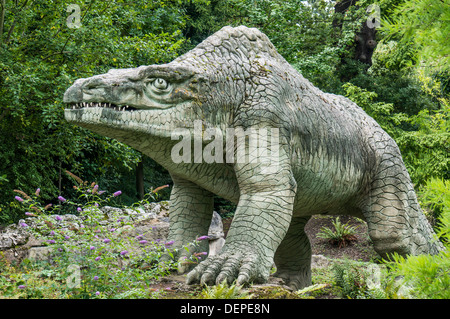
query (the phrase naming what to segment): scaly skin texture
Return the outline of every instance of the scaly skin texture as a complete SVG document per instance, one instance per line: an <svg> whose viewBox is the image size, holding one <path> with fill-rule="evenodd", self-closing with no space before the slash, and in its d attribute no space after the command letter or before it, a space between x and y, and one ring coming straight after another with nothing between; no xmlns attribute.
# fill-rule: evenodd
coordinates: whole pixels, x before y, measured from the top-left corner
<svg viewBox="0 0 450 319"><path fill-rule="evenodd" d="M297 289L311 284L311 247L303 228L311 215L318 214L349 214L366 220L376 250L383 256L395 252L402 254L437 254L444 246L433 238L434 233L421 211L409 176L396 143L358 106L346 98L321 92L288 64L278 53L267 37L257 30L241 26L236 28L225 27L185 54L168 64L116 70L89 78L77 80L65 93L64 99L68 106L64 114L68 121L123 142L151 157L169 171L174 181L171 197L169 238L179 247L207 233L212 214L214 193L237 204L236 212L223 249L220 254L209 257L187 274L188 283L214 283L237 280L238 284L267 281L273 260L277 267L277 275ZM174 163L170 152L178 140L171 140L171 133L178 128L187 128L193 133L196 121L201 120L203 128L219 128L225 138L226 128L279 128L279 150L278 163L268 173L266 165L249 161ZM199 250L208 249L206 243ZM235 146L233 155L238 156Z"/></svg>

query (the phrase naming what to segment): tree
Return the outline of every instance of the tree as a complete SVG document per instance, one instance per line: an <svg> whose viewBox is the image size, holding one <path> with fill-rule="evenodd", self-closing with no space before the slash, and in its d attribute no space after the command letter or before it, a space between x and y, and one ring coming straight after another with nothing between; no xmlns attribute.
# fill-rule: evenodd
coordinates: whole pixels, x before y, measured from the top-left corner
<svg viewBox="0 0 450 319"><path fill-rule="evenodd" d="M79 8L79 27L73 27L69 18L77 13L68 7L74 2L59 0L50 1L42 0L0 0L0 139L0 174L2 181L0 188L0 204L3 218L7 218L12 211L8 204L14 197L12 190L18 188L30 193L39 187L44 200L50 201L58 196L61 191L70 190L72 183L60 172L67 169L91 181L104 182L103 187L116 185L130 170L134 170L140 159L140 154L127 146L115 141L68 124L63 117L64 106L62 100L64 92L75 79L106 72L111 68L134 67L138 65L168 62L184 51L186 42L181 30L185 25L187 17L183 6L187 1L172 1L160 0L151 2L140 0L130 2L122 0L104 1L77 1ZM203 0L190 0L194 3L206 2Z"/></svg>
<svg viewBox="0 0 450 319"><path fill-rule="evenodd" d="M442 71L448 71L450 67L450 43L449 39L450 29L450 4L448 0L416 0L414 1L403 1L393 9L389 16L384 16L382 22L382 30L390 37L399 40L402 45L409 45L410 42L414 42L417 46L419 58L417 62L419 66L427 69L431 72Z"/></svg>

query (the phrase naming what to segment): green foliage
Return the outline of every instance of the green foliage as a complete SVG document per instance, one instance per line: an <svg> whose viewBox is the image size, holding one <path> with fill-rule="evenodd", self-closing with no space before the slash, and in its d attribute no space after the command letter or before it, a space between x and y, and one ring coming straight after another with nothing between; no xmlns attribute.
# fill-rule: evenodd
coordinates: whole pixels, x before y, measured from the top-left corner
<svg viewBox="0 0 450 319"><path fill-rule="evenodd" d="M332 267L334 284L341 289L341 293L344 298L357 299L384 299L388 297L386 292L381 285L382 278L383 274L380 267L372 265L367 266L346 259L342 262L335 262Z"/></svg>
<svg viewBox="0 0 450 319"><path fill-rule="evenodd" d="M435 256L425 255L403 257L398 255L393 256L390 264L392 276L402 276L404 285L409 288L410 298L427 299L450 299L450 278L449 274L450 266L450 254L448 249Z"/></svg>
<svg viewBox="0 0 450 319"><path fill-rule="evenodd" d="M132 228L133 220L126 216L121 216L106 228L103 223L106 217L99 207L103 205L111 205L112 200L120 196L120 191L104 197L97 185L88 185L76 176L69 174L78 182L77 189L79 202L73 202L60 196L60 204L52 206L50 210L39 202L40 190L31 195L16 190L21 196L16 197L27 217L21 225L52 249L52 264L42 264L26 260L18 267L13 267L4 259L0 259L0 267L2 274L0 281L0 294L6 298L74 298L78 299L95 298L114 298L118 299L137 298L157 298L159 293L148 289L149 285L177 268L179 263L173 260L177 250L171 248L171 242L147 242L141 238L129 236L126 230ZM78 225L65 228L55 228L54 223L60 221L64 206L69 206L72 214L77 214L83 222ZM129 248L140 246L141 254ZM159 189L155 189L149 197L154 198ZM198 256L192 258L198 261Z"/></svg>
<svg viewBox="0 0 450 319"><path fill-rule="evenodd" d="M450 242L450 186L448 182L437 179L433 179L426 184L421 197L424 202L434 209L440 211L438 228L438 236L442 239L446 249L435 255L424 255L403 257L398 255L393 255L387 264L390 269L390 276L394 278L401 276L404 286L408 287L411 298L430 299L450 299L450 278L449 274L450 268L450 252L448 243ZM435 199L436 203L432 203Z"/></svg>
<svg viewBox="0 0 450 319"><path fill-rule="evenodd" d="M450 32L450 7L447 1L420 0L414 1L403 1L391 11L390 16L383 19L381 25L383 31L393 37L399 38L403 43L407 44L412 41L418 46L419 59L416 61L419 62L428 68L436 70L441 68L448 69L450 62L450 45L448 39L448 35Z"/></svg>
<svg viewBox="0 0 450 319"><path fill-rule="evenodd" d="M336 245L340 248L346 246L351 242L356 240L356 228L352 226L348 225L348 223L342 225L338 216L332 223L334 227L334 230L327 227L322 227L319 233L317 233L317 237L327 239L331 244Z"/></svg>
<svg viewBox="0 0 450 319"><path fill-rule="evenodd" d="M225 281L217 285L211 286L205 286L200 295L200 298L205 299L251 299L252 296L247 292L242 290L242 288L233 283L232 285L228 285Z"/></svg>
<svg viewBox="0 0 450 319"><path fill-rule="evenodd" d="M418 115L410 117L410 122L418 128L414 131L404 131L401 135L394 137L402 153L403 159L410 174L412 181L419 185L422 184L427 180L433 177L448 179L450 178L450 151L449 110L450 105L446 102L440 110L436 111L422 110Z"/></svg>
<svg viewBox="0 0 450 319"><path fill-rule="evenodd" d="M449 115L449 105L447 99L441 97L442 108L436 111L422 110L416 115L409 116L405 113L393 113L394 108L392 104L381 102L374 102L378 95L365 89L356 86L350 83L345 83L343 87L345 91L345 95L365 110L369 115L373 117L382 128L395 140L400 149L404 161L413 182L418 185L422 184L427 180L433 177L450 178L450 156L450 139L448 113ZM404 129L405 124L409 125L409 130Z"/></svg>
<svg viewBox="0 0 450 319"><path fill-rule="evenodd" d="M29 2L5 1L5 5L0 8L4 20L0 20L0 135L2 139L0 146L0 175L4 177L0 186L0 202L3 221L15 220L14 211L8 202L13 188L18 188L30 192L39 187L47 191L42 195L47 202L56 198L69 184L60 171L68 169L91 180L95 178L107 186L114 186L134 169L141 156L138 152L118 142L70 125L63 118L63 94L75 79L105 72L112 68L134 67L138 65L168 62L185 50L186 41L181 31L186 22L184 3L206 4L205 0L179 1L154 1L150 3L144 0L129 2L118 0L104 2L78 1L81 11L81 27L70 29L66 23L70 13L65 11L72 2L60 0L50 2L40 0Z"/></svg>
<svg viewBox="0 0 450 319"><path fill-rule="evenodd" d="M418 196L422 208L426 210L426 214L433 220L438 220L444 218L443 213L450 210L450 181L437 178L433 178L429 180L419 189ZM450 225L445 219L441 224L441 228L445 229L444 225Z"/></svg>

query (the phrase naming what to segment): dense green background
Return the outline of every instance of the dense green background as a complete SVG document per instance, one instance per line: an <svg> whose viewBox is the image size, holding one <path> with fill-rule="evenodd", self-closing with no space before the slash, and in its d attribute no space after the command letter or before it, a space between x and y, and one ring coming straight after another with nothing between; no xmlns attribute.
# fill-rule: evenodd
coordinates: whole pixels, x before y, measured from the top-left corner
<svg viewBox="0 0 450 319"><path fill-rule="evenodd" d="M167 172L150 159L114 140L100 136L67 123L63 116L63 93L75 79L106 72L110 69L169 62L225 25L257 27L267 34L281 54L307 78L324 91L345 95L355 101L380 123L398 143L408 169L417 189L433 178L450 180L449 107L450 5L448 1L421 0L413 1L396 0L360 1L343 14L334 12L335 1L206 0L102 1L0 0L0 223L12 222L21 217L14 197L16 188L30 194L40 187L42 200L47 203L55 202L58 195L73 196L73 180L64 171L69 170L86 181L99 183L101 189L111 193L119 189L123 191L122 203L129 204L138 200L135 181L137 162L144 161L145 191L171 182ZM382 20L376 34L377 46L370 66L355 59L355 36L368 17L367 6L373 3L379 4ZM81 9L81 27L72 29L66 26L68 4L77 3ZM168 198L170 187L161 192L162 198ZM335 27L332 21L341 21L342 27ZM217 201L225 207L227 202Z"/></svg>

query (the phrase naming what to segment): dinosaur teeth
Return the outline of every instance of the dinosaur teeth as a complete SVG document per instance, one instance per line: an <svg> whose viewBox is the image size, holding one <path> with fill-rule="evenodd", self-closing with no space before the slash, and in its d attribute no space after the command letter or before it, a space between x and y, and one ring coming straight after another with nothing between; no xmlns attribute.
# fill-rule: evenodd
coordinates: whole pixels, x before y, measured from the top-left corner
<svg viewBox="0 0 450 319"><path fill-rule="evenodd" d="M133 107L128 106L130 105L120 105L122 106L117 105L107 102L80 102L71 104L72 111L73 110L75 110L85 108L94 107L107 108L111 109L115 111L124 112L124 111L128 112L132 112L136 109Z"/></svg>

